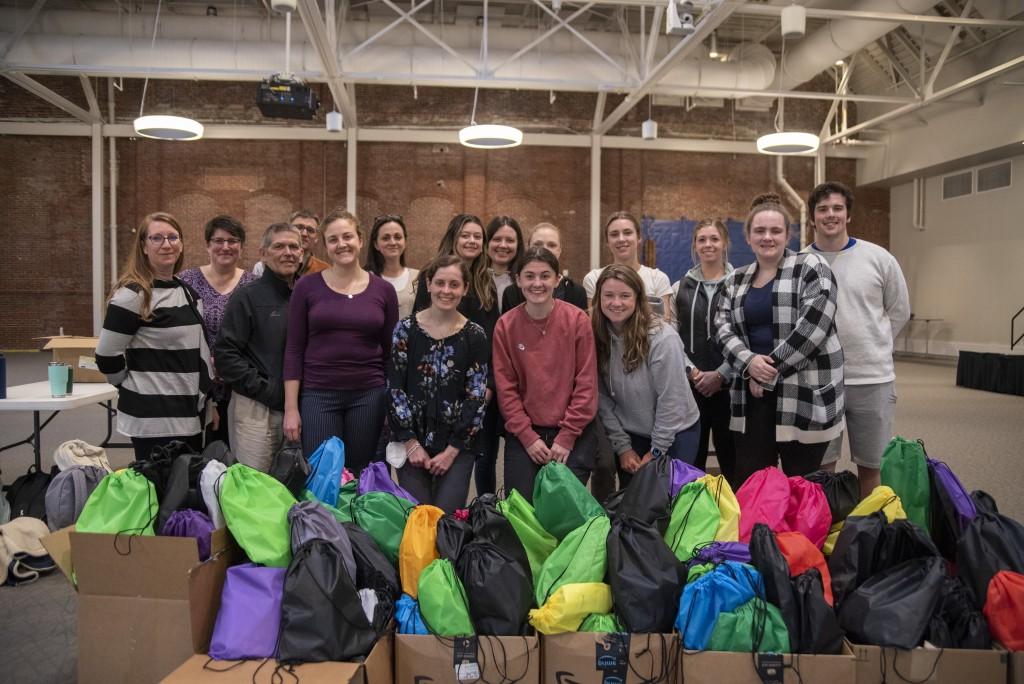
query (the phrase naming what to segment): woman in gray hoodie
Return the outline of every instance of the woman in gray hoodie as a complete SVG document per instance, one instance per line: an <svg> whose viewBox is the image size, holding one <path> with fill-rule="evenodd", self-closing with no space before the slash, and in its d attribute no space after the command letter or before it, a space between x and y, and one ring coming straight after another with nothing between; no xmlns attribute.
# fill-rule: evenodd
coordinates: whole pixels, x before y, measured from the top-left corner
<svg viewBox="0 0 1024 684"><path fill-rule="evenodd" d="M700 431L699 412L689 385L681 380L688 364L683 344L674 328L652 313L640 275L627 266L613 264L602 271L596 283L592 319L599 369L599 415L619 461L620 486L627 486L633 474L643 465L655 458L666 457L693 463L696 456Z"/></svg>

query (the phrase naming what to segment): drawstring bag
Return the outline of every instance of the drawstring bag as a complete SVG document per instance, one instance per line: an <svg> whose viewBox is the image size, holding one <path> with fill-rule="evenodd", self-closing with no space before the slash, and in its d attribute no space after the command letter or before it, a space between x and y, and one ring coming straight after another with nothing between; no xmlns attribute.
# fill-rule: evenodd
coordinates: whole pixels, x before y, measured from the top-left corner
<svg viewBox="0 0 1024 684"><path fill-rule="evenodd" d="M339 491L339 496L336 508L340 513L339 522L354 522L353 511L353 503L358 495L358 480L352 479L342 485ZM343 521L341 517L348 519Z"/></svg>
<svg viewBox="0 0 1024 684"><path fill-rule="evenodd" d="M945 558L950 559L955 558L956 546L963 532L977 515L977 509L972 499L957 477L945 463L927 458L930 480L930 528L932 540Z"/></svg>
<svg viewBox="0 0 1024 684"><path fill-rule="evenodd" d="M887 524L885 514L879 511L866 516L852 516L848 518L836 542L834 550L828 561L834 604L837 609L841 606L846 596L855 590L874 573L874 565L875 549Z"/></svg>
<svg viewBox="0 0 1024 684"><path fill-rule="evenodd" d="M606 542L610 529L610 520L603 514L594 517L567 535L544 563L538 575L534 577L534 586L536 605L541 607L559 587L568 584L603 582L606 574L607 558Z"/></svg>
<svg viewBox="0 0 1024 684"><path fill-rule="evenodd" d="M614 515L618 519L629 517L643 523L652 525L663 535L669 523L672 506L671 490L673 471L671 457L659 457L651 460L636 471L624 493Z"/></svg>
<svg viewBox="0 0 1024 684"><path fill-rule="evenodd" d="M313 539L321 539L335 546L342 560L351 580L355 585L357 577L357 570L350 541L342 526L320 502L302 501L292 506L288 513L290 528L290 541L293 554L304 544Z"/></svg>
<svg viewBox="0 0 1024 684"><path fill-rule="evenodd" d="M835 472L826 470L820 470L804 476L806 480L819 484L827 500L833 525L846 519L860 501L859 481L856 474L850 471Z"/></svg>
<svg viewBox="0 0 1024 684"><path fill-rule="evenodd" d="M442 509L429 505L421 505L413 508L406 522L399 548L398 561L399 573L403 592L416 599L419 576L423 569L438 557L436 542L438 520L445 515ZM363 470L363 474L368 473L368 468Z"/></svg>
<svg viewBox="0 0 1024 684"><path fill-rule="evenodd" d="M536 516L535 509L515 488L508 493L507 498L497 503L498 510L510 523L526 553L532 576L537 574L545 561L557 545L557 540L545 530Z"/></svg>
<svg viewBox="0 0 1024 684"><path fill-rule="evenodd" d="M921 440L912 441L896 435L888 444L883 454L881 468L881 484L892 488L895 494L899 496L907 518L913 521L927 532L929 527L930 488L928 468L924 446Z"/></svg>
<svg viewBox="0 0 1024 684"><path fill-rule="evenodd" d="M705 475L695 481L705 484L719 510L720 519L714 540L721 542L735 542L739 541L740 506L730 485L723 475Z"/></svg>
<svg viewBox="0 0 1024 684"><path fill-rule="evenodd" d="M939 648L949 648L987 650L992 646L988 623L982 611L974 607L966 586L959 577L946 577L943 581L938 607L932 617L926 635L927 640Z"/></svg>
<svg viewBox="0 0 1024 684"><path fill-rule="evenodd" d="M920 645L939 601L945 573L945 562L937 556L910 560L872 576L845 599L838 613L841 626L852 642L905 649L911 649Z"/></svg>
<svg viewBox="0 0 1024 684"><path fill-rule="evenodd" d="M585 618L576 631L581 632L606 633L621 633L626 631L625 628L617 618L614 613L592 613Z"/></svg>
<svg viewBox="0 0 1024 684"><path fill-rule="evenodd" d="M884 527L875 549L875 556L872 575L913 558L929 556L940 556L939 552L925 531L909 520L896 520Z"/></svg>
<svg viewBox="0 0 1024 684"><path fill-rule="evenodd" d="M160 530L174 511L182 509L198 510L205 513L206 509L199 485L200 475L210 459L202 455L190 453L184 453L175 457L171 465L164 493L160 500L156 525L156 529Z"/></svg>
<svg viewBox="0 0 1024 684"><path fill-rule="evenodd" d="M787 653L791 652L789 635L785 624L777 607L758 597L754 597L734 610L720 613L708 643L709 650L748 653L760 652Z"/></svg>
<svg viewBox="0 0 1024 684"><path fill-rule="evenodd" d="M408 515L415 506L412 502L384 492L370 492L356 498L353 504L354 520L361 528L368 532L393 565L397 563L399 550Z"/></svg>
<svg viewBox="0 0 1024 684"><path fill-rule="evenodd" d="M705 476L707 474L695 466L678 459L671 459L672 470L672 474L670 494L673 499L683 487L683 486L688 483Z"/></svg>
<svg viewBox="0 0 1024 684"><path fill-rule="evenodd" d="M684 649L705 651L720 613L732 611L756 596L764 596L764 587L761 576L753 567L731 561L726 561L685 586L679 601L674 627L681 635Z"/></svg>
<svg viewBox="0 0 1024 684"><path fill-rule="evenodd" d="M51 532L73 525L80 515L90 495L109 472L98 466L86 465L70 465L52 477L46 488L44 497L46 514L46 522ZM8 503L6 497L0 492L3 505Z"/></svg>
<svg viewBox="0 0 1024 684"><path fill-rule="evenodd" d="M443 637L473 636L474 632L473 626L469 613L468 601L464 587L456 574L451 562L446 559L436 559L420 575L418 590L422 620L431 634Z"/></svg>
<svg viewBox="0 0 1024 684"><path fill-rule="evenodd" d="M489 541L507 553L524 568L532 582L532 575L527 554L514 528L508 519L501 514L497 506L497 497L493 494L486 494L477 497L469 506L469 516L468 521L472 529L474 541L480 540Z"/></svg>
<svg viewBox="0 0 1024 684"><path fill-rule="evenodd" d="M797 638L791 638L791 645L795 653L814 654L839 654L842 650L844 635L834 611L826 599L821 575L816 568L810 568L798 576L793 581L793 592L799 617L799 632Z"/></svg>
<svg viewBox="0 0 1024 684"><path fill-rule="evenodd" d="M688 563L690 567L706 563L719 564L729 560L744 563L749 563L751 558L748 544L741 542L725 542L715 541L696 548L696 554Z"/></svg>
<svg viewBox="0 0 1024 684"><path fill-rule="evenodd" d="M370 588L387 595L393 600L401 594L399 578L394 566L369 534L352 522L341 524L349 538L356 567L356 588Z"/></svg>
<svg viewBox="0 0 1024 684"><path fill-rule="evenodd" d="M988 594L988 586L992 577L1002 569L1024 574L1024 526L1008 517L1000 514L981 513L971 522L957 545L956 562L959 573L970 591L976 608L983 608Z"/></svg>
<svg viewBox="0 0 1024 684"><path fill-rule="evenodd" d="M617 614L631 633L665 633L671 631L682 586L685 582L685 568L665 543L655 526L629 517L616 517L607 539L607 569Z"/></svg>
<svg viewBox="0 0 1024 684"><path fill-rule="evenodd" d="M463 548L456 565L457 574L465 590L471 617L476 633L483 635L510 636L525 635L527 631L527 615L533 603L531 576L528 567L516 559L504 549L490 542L477 538Z"/></svg>
<svg viewBox="0 0 1024 684"><path fill-rule="evenodd" d="M674 501L669 524L664 536L665 542L679 560L687 563L694 554L696 549L714 540L721 520L719 510L709 492L706 484L700 481L694 481L684 486Z"/></svg>
<svg viewBox="0 0 1024 684"><path fill-rule="evenodd" d="M341 439L336 436L332 436L321 444L314 452L309 459L310 471L305 484L306 489L310 490L318 499L333 506L337 506L340 486L345 460L345 448Z"/></svg>
<svg viewBox="0 0 1024 684"><path fill-rule="evenodd" d="M888 522L898 519L907 519L899 498L890 487L881 485L877 487L854 508L849 517L860 517L867 516L877 511L883 512ZM822 550L827 555L832 555L835 543L842 529L840 523L838 529L834 526Z"/></svg>
<svg viewBox="0 0 1024 684"><path fill-rule="evenodd" d="M358 494L363 495L370 492L387 492L410 501L415 504L419 503L415 498L391 478L388 463L381 461L376 461L371 463L361 471L358 480Z"/></svg>
<svg viewBox="0 0 1024 684"><path fill-rule="evenodd" d="M329 504L323 502L318 499L308 490L303 489L301 495L301 501L314 503L322 508L326 511L340 524L348 522L353 522L351 515Z"/></svg>
<svg viewBox="0 0 1024 684"><path fill-rule="evenodd" d="M276 655L284 587L285 569L258 566L252 563L228 567L221 595L221 600L209 649L209 656L216 660L233 660L271 658Z"/></svg>
<svg viewBox="0 0 1024 684"><path fill-rule="evenodd" d="M237 462L228 468L221 483L221 507L231 534L252 562L274 567L288 567L292 557L288 513L296 501L285 486L271 476Z"/></svg>
<svg viewBox="0 0 1024 684"><path fill-rule="evenodd" d="M307 542L297 550L286 572L281 605L278 659L283 664L309 662L346 661L368 655L377 639L377 633L365 614L360 596L344 566L344 562L336 546L322 539L314 539Z"/></svg>
<svg viewBox="0 0 1024 684"><path fill-rule="evenodd" d="M605 510L567 466L558 462L550 462L540 468L535 481L533 496L533 502L537 518L546 530L561 542L569 533L578 528L595 516L606 516Z"/></svg>
<svg viewBox="0 0 1024 684"><path fill-rule="evenodd" d="M403 594L396 603L395 610L395 617L397 624L397 633L402 634L425 635L429 633L428 632L420 614L418 602L407 594Z"/></svg>
<svg viewBox="0 0 1024 684"><path fill-rule="evenodd" d="M152 448L148 458L132 462L129 467L150 480L154 485L158 500L162 501L166 495L168 482L173 462L180 455L194 453L191 447L186 443L180 440L173 440L163 445L157 446Z"/></svg>
<svg viewBox="0 0 1024 684"><path fill-rule="evenodd" d="M205 513L190 509L182 509L172 513L164 525L160 533L163 536L188 537L195 538L197 542L199 561L205 561L211 556L211 535L214 530L213 523Z"/></svg>
<svg viewBox="0 0 1024 684"><path fill-rule="evenodd" d="M132 469L125 469L110 474L103 478L88 498L76 524L76 531L111 534L125 534L151 536L155 534L154 525L158 510L158 501L154 485L143 475Z"/></svg>
<svg viewBox="0 0 1024 684"><path fill-rule="evenodd" d="M302 451L300 442L286 441L273 456L268 473L283 484L298 499L305 488L311 472L311 468Z"/></svg>
<svg viewBox="0 0 1024 684"><path fill-rule="evenodd" d="M823 489L819 484L809 481L802 477L796 476L789 478L790 490L790 500L786 515L786 524L790 530L803 533L817 548L821 548L829 532L832 522L831 512Z"/></svg>
<svg viewBox="0 0 1024 684"><path fill-rule="evenodd" d="M612 606L612 590L607 584L599 583L565 584L553 594L543 606L529 611L529 622L539 633L548 635L580 631L609 631L597 629L582 630L582 624L589 617L602 617L614 619L614 615L607 615ZM606 626L620 626L613 623L609 625L606 621Z"/></svg>
<svg viewBox="0 0 1024 684"><path fill-rule="evenodd" d="M440 558L446 558L455 564L462 550L473 538L472 530L468 522L460 520L451 515L446 514L438 520L436 528L436 549ZM514 489L512 493L518 493Z"/></svg>
<svg viewBox="0 0 1024 684"><path fill-rule="evenodd" d="M995 499L989 494L981 490L975 490L971 492L970 497L975 506L977 513L984 513L997 514L999 511Z"/></svg>
<svg viewBox="0 0 1024 684"><path fill-rule="evenodd" d="M761 574L765 589L764 596L769 603L778 608L790 635L795 636L799 634L799 615L793 590L789 565L778 544L776 533L763 524L759 523L754 526L750 541L751 563Z"/></svg>
<svg viewBox="0 0 1024 684"><path fill-rule="evenodd" d="M753 528L756 523L763 523L774 531L786 531L790 529L786 521L786 516L790 501L790 484L788 478L777 467L767 467L752 474L735 493L742 513L739 528L739 540L749 542Z"/></svg>
<svg viewBox="0 0 1024 684"><path fill-rule="evenodd" d="M1007 571L999 571L990 581L983 613L987 619L992 636L1002 643L1009 651L1024 651L1024 588L1024 574Z"/></svg>
<svg viewBox="0 0 1024 684"><path fill-rule="evenodd" d="M776 542L788 565L790 577L797 577L812 567L818 570L824 584L824 594L829 607L833 605L830 574L824 558L819 549L803 534L799 532L780 532L775 535Z"/></svg>
<svg viewBox="0 0 1024 684"><path fill-rule="evenodd" d="M216 529L221 529L227 525L220 505L220 497L221 479L228 468L225 464L217 460L211 460L206 465L200 475L199 485L201 494L208 514Z"/></svg>

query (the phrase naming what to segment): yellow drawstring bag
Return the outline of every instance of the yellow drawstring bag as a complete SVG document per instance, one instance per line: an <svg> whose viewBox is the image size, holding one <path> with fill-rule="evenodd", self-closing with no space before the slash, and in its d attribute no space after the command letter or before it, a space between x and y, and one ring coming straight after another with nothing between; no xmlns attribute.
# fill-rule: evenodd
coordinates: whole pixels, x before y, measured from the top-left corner
<svg viewBox="0 0 1024 684"><path fill-rule="evenodd" d="M436 533L438 520L445 515L443 509L430 505L417 505L409 514L400 544L398 556L399 570L403 592L414 598L418 598L418 587L420 574L431 562L439 557L436 546Z"/></svg>
<svg viewBox="0 0 1024 684"><path fill-rule="evenodd" d="M889 523L895 520L907 518L900 499L891 487L881 485L877 487L854 508L849 517L858 516L866 516L880 510L884 512ZM831 555L836 541L842 529L842 523L836 523L831 529L822 550L825 555Z"/></svg>
<svg viewBox="0 0 1024 684"><path fill-rule="evenodd" d="M612 607L612 597L610 585L602 583L579 583L563 585L551 595L541 608L529 610L529 622L540 634L555 634L577 631L584 620L592 613L602 614L610 612Z"/></svg>
<svg viewBox="0 0 1024 684"><path fill-rule="evenodd" d="M734 542L739 540L739 530L740 508L734 492L725 477L721 475L712 475L708 474L695 481L705 483L720 512L720 519L714 541Z"/></svg>

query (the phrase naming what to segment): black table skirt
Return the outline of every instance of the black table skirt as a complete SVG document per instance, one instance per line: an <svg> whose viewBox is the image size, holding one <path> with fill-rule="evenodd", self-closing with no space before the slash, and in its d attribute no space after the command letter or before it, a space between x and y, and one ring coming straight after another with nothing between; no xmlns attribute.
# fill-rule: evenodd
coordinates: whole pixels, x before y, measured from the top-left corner
<svg viewBox="0 0 1024 684"><path fill-rule="evenodd" d="M1024 396L1024 355L1014 355L960 351L958 360L956 385L986 391Z"/></svg>

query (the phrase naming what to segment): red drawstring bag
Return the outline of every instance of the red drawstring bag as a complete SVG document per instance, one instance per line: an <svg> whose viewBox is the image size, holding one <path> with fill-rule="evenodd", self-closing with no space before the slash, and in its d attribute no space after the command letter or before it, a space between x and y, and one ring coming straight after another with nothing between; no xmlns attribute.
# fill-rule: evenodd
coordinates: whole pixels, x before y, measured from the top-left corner
<svg viewBox="0 0 1024 684"><path fill-rule="evenodd" d="M829 532L832 518L827 498L821 485L798 476L788 478L790 489L790 498L786 516L786 522L790 530L802 532L816 547L821 548Z"/></svg>
<svg viewBox="0 0 1024 684"><path fill-rule="evenodd" d="M776 532L787 531L791 529L786 521L791 496L789 479L777 467L767 467L752 474L735 493L740 509L739 540L748 544L755 523L763 523Z"/></svg>
<svg viewBox="0 0 1024 684"><path fill-rule="evenodd" d="M1024 651L1024 574L1003 570L995 574L988 586L987 597L983 611L988 622L991 635L1011 651Z"/></svg>
<svg viewBox="0 0 1024 684"><path fill-rule="evenodd" d="M819 549L801 532L781 532L776 534L776 541L789 566L791 577L796 577L802 574L809 568L815 568L821 574L825 600L829 605L833 605L833 599L831 585L831 577L824 557Z"/></svg>

